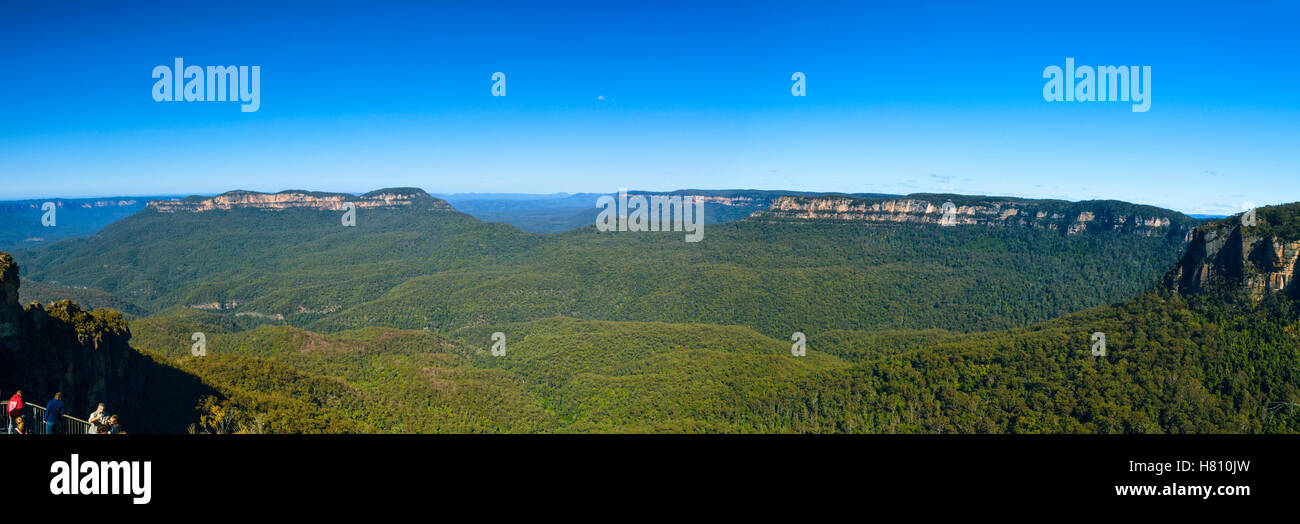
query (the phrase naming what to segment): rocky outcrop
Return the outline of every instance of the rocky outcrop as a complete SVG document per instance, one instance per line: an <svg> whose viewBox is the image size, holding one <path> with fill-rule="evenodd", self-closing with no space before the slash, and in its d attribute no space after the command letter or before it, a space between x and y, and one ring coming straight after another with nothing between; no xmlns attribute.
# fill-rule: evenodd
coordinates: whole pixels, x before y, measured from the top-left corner
<svg viewBox="0 0 1300 524"><path fill-rule="evenodd" d="M6 398L17 389L24 390L29 401L45 402L57 391L62 391L69 406L69 414L84 417L83 410L88 413L92 403L103 402L118 406L139 402L141 384L131 381L131 371L137 354L128 345L130 334L122 314L106 310L86 311L71 301L60 301L44 306L35 302L24 307L19 304L17 266L9 254L0 252L0 279L4 292L0 309L0 383Z"/></svg>
<svg viewBox="0 0 1300 524"><path fill-rule="evenodd" d="M1175 290L1186 295L1192 295L1221 290L1232 292L1240 291L1256 302L1273 293L1284 293L1300 298L1300 286L1296 282L1296 265L1300 255L1300 237L1293 228L1277 227L1300 215L1300 203L1291 205L1260 209L1256 225L1243 225L1239 216L1197 228L1185 255L1167 277L1168 284Z"/></svg>
<svg viewBox="0 0 1300 524"><path fill-rule="evenodd" d="M731 207L752 207L769 205L773 198L757 196L727 196L682 192L682 196L689 196L696 200L703 201L706 205L710 204ZM671 194L648 192L629 192L630 195L640 194L647 195L663 195L672 196L678 193Z"/></svg>
<svg viewBox="0 0 1300 524"><path fill-rule="evenodd" d="M938 195L912 195L898 198L860 198L835 196L817 197L788 196L777 198L767 210L755 214L753 218L760 220L827 220L870 223L914 223L944 225L974 225L1004 227L1025 227L1054 230L1066 235L1103 231L1114 231L1150 237L1168 237L1189 241L1196 220L1168 210L1113 201L1076 202L950 196ZM948 202L952 203L951 211L945 208Z"/></svg>
<svg viewBox="0 0 1300 524"><path fill-rule="evenodd" d="M427 208L452 210L446 202L432 197L422 190L413 188L393 188L378 190L358 196L340 193L331 193L288 190L272 194L239 190L227 192L213 197L191 197L180 199L150 201L147 208L163 213L188 212L202 212L240 208L270 210L282 210L294 208L302 208L335 211L341 210L347 202L361 209L422 207Z"/></svg>
<svg viewBox="0 0 1300 524"><path fill-rule="evenodd" d="M67 415L84 419L97 403L104 402L109 412L122 415L127 428L134 432L180 432L191 419L198 398L214 392L193 377L142 355L129 346L130 334L125 318L118 312L107 310L88 311L71 301L58 301L44 306L38 303L20 306L18 268L9 254L0 252L0 357L0 400L7 400L17 390L23 390L25 402L43 405L57 392L63 392Z"/></svg>

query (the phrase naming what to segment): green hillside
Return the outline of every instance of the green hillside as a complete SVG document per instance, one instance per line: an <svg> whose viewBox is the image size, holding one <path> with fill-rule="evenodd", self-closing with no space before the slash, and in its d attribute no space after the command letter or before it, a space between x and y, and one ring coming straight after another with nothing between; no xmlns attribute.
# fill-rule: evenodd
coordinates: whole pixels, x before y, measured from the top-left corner
<svg viewBox="0 0 1300 524"><path fill-rule="evenodd" d="M188 403L195 432L820 432L1019 433L1300 432L1300 309L1292 280L1295 206L1262 209L1258 227L1239 231L1230 219L1198 228L1185 255L1183 235L1161 229L1146 235L1127 222L1128 204L1107 202L1089 212L1127 227L1070 227L1069 215L1094 204L1072 203L1061 211L1062 228L864 222L765 216L709 226L704 243L685 243L678 234L597 233L593 228L541 236L477 220L418 194L407 207L362 209L355 228L340 227L338 212L322 208L220 209L199 198L174 205L210 209L187 211L146 210L93 236L31 250L26 273L46 283L40 293L78 292L127 301L143 313L129 323L132 349L192 385L170 406L175 421ZM793 331L807 333L807 356L791 355ZM205 333L207 356L190 355L191 333ZM1106 333L1107 356L1092 356L1090 336ZM505 356L490 353L495 331L507 336ZM1053 220L1052 201L1035 201L1036 216ZM284 194L261 199L279 206Z"/></svg>
<svg viewBox="0 0 1300 524"><path fill-rule="evenodd" d="M356 228L340 227L338 212L314 209L241 209L166 213L150 208L89 236L22 253L28 278L53 286L103 291L125 302L122 308L148 315L182 305L265 319L322 332L377 326L451 333L483 324L528 321L557 316L620 321L698 322L747 326L781 339L794 331L904 329L986 330L1022 326L1073 311L1129 299L1151 285L1182 254L1182 237L1146 236L1106 230L1067 235L1048 229L976 225L950 228L927 224L863 224L816 220L777 221L750 219L708 226L704 242L684 243L679 233L598 233L594 227L543 237L504 225L480 222L424 195L408 208L362 210ZM1109 212L1114 203L1098 203L1098 213ZM1059 204L1042 200L1043 209Z"/></svg>
<svg viewBox="0 0 1300 524"><path fill-rule="evenodd" d="M553 429L550 419L515 378L499 371L471 366L472 352L463 350L443 336L427 332L372 328L323 335L287 326L264 326L242 331L229 331L233 326L219 315L188 312L145 319L132 323L133 345L217 386L232 408L246 419L268 412L268 430L303 432L526 432ZM190 354L190 334L203 331L208 355L198 357Z"/></svg>
<svg viewBox="0 0 1300 524"><path fill-rule="evenodd" d="M310 431L322 428L386 432L924 432L1179 433L1300 431L1300 308L1280 295L1257 306L1238 304L1199 309L1167 291L1152 291L1124 305L1097 308L1025 328L982 333L839 332L809 336L807 357L791 356L790 342L767 337L747 328L709 325L594 321L558 318L472 330L460 341L425 332L374 328L323 335L275 325L229 334L210 327L208 357L182 356L187 332L203 326L167 316L133 322L139 346L171 352L173 364L216 385L248 414L270 409L283 430ZM1108 356L1091 356L1089 335L1098 330L1108 335ZM506 356L489 355L490 330L507 333ZM313 407L298 416L290 408L267 406L266 397ZM333 426L317 421L316 406L330 407ZM335 389L314 384L332 378Z"/></svg>

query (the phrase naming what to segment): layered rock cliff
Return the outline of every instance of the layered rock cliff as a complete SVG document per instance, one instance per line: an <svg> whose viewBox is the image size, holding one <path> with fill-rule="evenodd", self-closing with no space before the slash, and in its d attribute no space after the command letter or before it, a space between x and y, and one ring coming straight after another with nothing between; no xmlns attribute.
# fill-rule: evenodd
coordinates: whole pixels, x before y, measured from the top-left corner
<svg viewBox="0 0 1300 524"><path fill-rule="evenodd" d="M1090 201L1078 202L950 195L911 195L897 198L861 198L834 196L816 197L785 196L776 199L768 209L755 214L753 218L760 220L825 220L872 223L909 223L1011 227L1026 227L1059 231L1066 235L1103 231L1114 231L1150 237L1166 237L1190 241L1197 220L1168 210L1113 201Z"/></svg>
<svg viewBox="0 0 1300 524"><path fill-rule="evenodd" d="M232 191L212 197L202 197L194 196L181 199L150 201L146 207L162 213L187 212L201 212L239 208L274 210L301 208L335 211L342 209L347 202L361 209L423 207L433 209L452 209L446 202L432 197L422 190L413 188L391 188L374 191L358 196L340 193L313 192L298 190L287 190L272 194L240 190Z"/></svg>
<svg viewBox="0 0 1300 524"><path fill-rule="evenodd" d="M84 418L93 403L102 402L117 406L139 402L141 384L130 380L135 352L128 345L130 335L126 321L119 313L106 310L86 311L71 301L60 301L44 306L38 303L20 306L18 267L9 254L0 252L0 283L4 289L0 301L0 386L6 399L17 389L25 390L27 401L44 403L57 391L63 391L71 415Z"/></svg>
<svg viewBox="0 0 1300 524"><path fill-rule="evenodd" d="M104 402L109 413L122 415L125 426L132 432L181 432L193 419L193 410L200 398L216 393L196 378L144 356L128 345L131 335L125 319L120 313L109 310L87 311L74 302L64 300L45 305L36 303L20 306L18 266L9 254L0 252L0 396L6 401L17 390L23 390L25 402L45 405L56 392L63 392L67 415L84 419L97 403Z"/></svg>
<svg viewBox="0 0 1300 524"><path fill-rule="evenodd" d="M1256 302L1273 293L1285 293L1294 297L1300 297L1300 286L1296 282L1296 266L1300 253L1300 203L1258 209L1255 224L1244 223L1240 215L1197 228L1185 255L1167 278L1168 284L1178 292L1190 295L1223 290L1240 291Z"/></svg>

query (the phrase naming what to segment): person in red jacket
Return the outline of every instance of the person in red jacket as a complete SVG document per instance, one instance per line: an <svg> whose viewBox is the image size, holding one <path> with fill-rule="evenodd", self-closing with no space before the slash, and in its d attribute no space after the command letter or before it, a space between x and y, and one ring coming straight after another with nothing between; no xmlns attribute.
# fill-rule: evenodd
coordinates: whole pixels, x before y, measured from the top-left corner
<svg viewBox="0 0 1300 524"><path fill-rule="evenodd" d="M23 407L22 391L18 390L13 397L9 400L7 412L8 416L8 425L7 432L11 434L14 433L15 425L15 419L20 416L21 416Z"/></svg>

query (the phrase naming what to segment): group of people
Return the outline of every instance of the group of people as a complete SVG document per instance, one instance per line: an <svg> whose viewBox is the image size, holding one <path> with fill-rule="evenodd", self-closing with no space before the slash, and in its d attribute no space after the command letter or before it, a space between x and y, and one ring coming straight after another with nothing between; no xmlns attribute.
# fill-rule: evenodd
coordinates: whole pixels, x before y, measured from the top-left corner
<svg viewBox="0 0 1300 524"><path fill-rule="evenodd" d="M119 434L124 432L117 415L107 415L104 403L99 403L96 409L87 419L90 434ZM7 407L8 423L7 434L28 434L29 430L22 414L24 406L23 393L20 389L10 399ZM44 414L45 434L58 434L65 407L62 392L56 392L54 396L46 405Z"/></svg>

